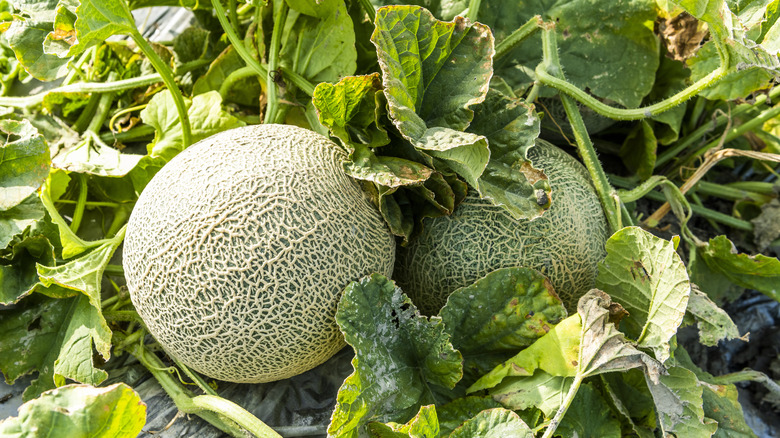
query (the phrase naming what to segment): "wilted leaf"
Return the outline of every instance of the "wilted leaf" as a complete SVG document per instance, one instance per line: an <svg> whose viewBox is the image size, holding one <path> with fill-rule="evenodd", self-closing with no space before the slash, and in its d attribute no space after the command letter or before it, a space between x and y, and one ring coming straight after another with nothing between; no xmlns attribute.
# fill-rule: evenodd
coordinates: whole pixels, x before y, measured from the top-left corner
<svg viewBox="0 0 780 438"><path fill-rule="evenodd" d="M53 21L48 21L31 18L25 18L17 17L10 26L3 34L16 55L16 57L28 73L35 78L42 81L51 81L66 75L69 70L67 66L69 59L60 59L58 56L44 53L43 48L43 43L47 36L53 29Z"/></svg>
<svg viewBox="0 0 780 438"><path fill-rule="evenodd" d="M35 192L42 184L48 175L51 159L48 145L41 134L26 120L18 121L7 119L0 119L0 130L4 135L4 141L0 149L0 212L10 209L19 204Z"/></svg>
<svg viewBox="0 0 780 438"><path fill-rule="evenodd" d="M599 274L596 281L597 287L608 293L613 300L623 305L630 315L621 322L621 327L629 337L637 341L639 347L653 348L657 359L663 362L670 356L670 340L677 330L684 316L690 294L690 282L684 265L675 251L673 243L656 237L638 227L626 227L614 234L606 243L607 256L603 262L599 263Z"/></svg>
<svg viewBox="0 0 780 438"><path fill-rule="evenodd" d="M720 340L726 340L740 337L739 332L737 327L727 313L719 307L694 285L687 309L686 320L690 315L691 324L696 323L699 333L699 341L706 346L716 346Z"/></svg>
<svg viewBox="0 0 780 438"><path fill-rule="evenodd" d="M469 286L456 290L450 295L446 304L439 313L453 345L464 357L464 372L474 379L485 374L517 351L530 345L566 317L566 310L547 279L537 271L525 268L507 268L494 271Z"/></svg>
<svg viewBox="0 0 780 438"><path fill-rule="evenodd" d="M709 269L724 276L730 281L742 287L756 289L776 300L780 301L780 261L776 258L765 256L761 254L754 256L738 253L732 242L725 236L718 236L697 248L697 254L706 264Z"/></svg>
<svg viewBox="0 0 780 438"><path fill-rule="evenodd" d="M19 409L19 415L0 421L0 436L36 438L48 438L54 430L60 436L81 437L134 438L141 432L146 420L146 406L132 388L123 383L119 383L103 388L98 388L86 385L70 385L43 393L41 397L23 404Z"/></svg>
<svg viewBox="0 0 780 438"><path fill-rule="evenodd" d="M469 438L473 437L494 438L533 438L535 435L528 426L516 413L506 409L500 408L496 408L483 411L467 421L461 426L453 431L450 438Z"/></svg>
<svg viewBox="0 0 780 438"><path fill-rule="evenodd" d="M647 382L654 399L660 422L661 430L664 435L671 434L675 436L696 437L709 437L714 434L718 426L713 420L705 418L702 406L702 386L694 373L684 368L675 366L668 370L669 374L661 377L660 382L655 383L649 380Z"/></svg>
<svg viewBox="0 0 780 438"><path fill-rule="evenodd" d="M485 170L478 180L478 189L481 196L496 205L504 207L515 219L532 219L541 215L550 204L549 202L540 202L540 199L549 200L551 189L543 170L534 169L527 155L528 150L533 147L540 131L540 121L532 107L525 104L522 100L510 98L492 88L488 91L485 101L475 107L474 119L468 129L471 132L484 136L488 139L490 158Z"/></svg>
<svg viewBox="0 0 780 438"><path fill-rule="evenodd" d="M455 386L462 375L462 358L450 343L440 318L436 317L429 319L420 315L415 306L391 281L379 274L374 274L350 285L345 290L339 305L336 319L348 343L355 349L356 355L353 361L354 372L347 378L338 393L336 406L328 432L341 437L357 437L361 427L369 421L402 421L413 415L421 406L449 401L444 394Z"/></svg>
<svg viewBox="0 0 780 438"><path fill-rule="evenodd" d="M598 391L591 384L585 383L579 389L573 401L556 430L556 435L564 438L591 437L608 438L612 437L617 438L622 437L620 423L615 417L610 407Z"/></svg>

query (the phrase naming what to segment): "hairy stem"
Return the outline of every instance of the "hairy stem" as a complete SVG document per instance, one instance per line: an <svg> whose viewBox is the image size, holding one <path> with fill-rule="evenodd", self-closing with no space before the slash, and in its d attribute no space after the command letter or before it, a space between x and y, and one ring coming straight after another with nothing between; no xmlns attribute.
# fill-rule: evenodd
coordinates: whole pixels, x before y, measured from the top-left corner
<svg viewBox="0 0 780 438"><path fill-rule="evenodd" d="M96 112L86 130L95 134L99 133L108 115L114 101L114 93L102 93L100 97ZM108 74L108 82L114 81L117 77L117 73L113 71Z"/></svg>
<svg viewBox="0 0 780 438"><path fill-rule="evenodd" d="M147 140L155 134L154 128L150 125L142 125L130 129L127 131L118 133L110 132L103 133L99 135L100 140L106 143L119 142L127 142Z"/></svg>
<svg viewBox="0 0 780 438"><path fill-rule="evenodd" d="M589 137L583 120L575 101L567 95L561 95L562 102L573 131L579 153L589 173L600 200L608 222L613 233L620 229L620 219L621 213L616 202L617 194L610 184L599 161L592 143ZM563 75L558 56L556 35L554 26L547 26L543 31L543 62L538 70L550 70L555 72L557 76L563 77Z"/></svg>
<svg viewBox="0 0 780 438"><path fill-rule="evenodd" d="M528 38L540 30L543 22L541 16L537 15L530 19L504 39L496 46L494 58L494 62L499 61Z"/></svg>
<svg viewBox="0 0 780 438"><path fill-rule="evenodd" d="M479 10L481 5L481 0L470 0L469 2L467 18L472 22L476 22L478 19Z"/></svg>
<svg viewBox="0 0 780 438"><path fill-rule="evenodd" d="M245 430L260 438L280 438L282 437L253 415L235 403L217 396L209 395L194 395L166 371L168 367L155 355L139 342L128 346L127 351L138 359L152 374L182 412L197 415L229 435L236 437L246 437Z"/></svg>
<svg viewBox="0 0 780 438"><path fill-rule="evenodd" d="M93 118L99 104L100 98L100 94L93 93L89 98L86 106L82 110L77 119L72 126L73 130L80 134L84 132L87 128Z"/></svg>
<svg viewBox="0 0 780 438"><path fill-rule="evenodd" d="M370 0L359 0L359 2L362 7L368 16L371 23L375 23L376 11L374 7L371 3Z"/></svg>
<svg viewBox="0 0 780 438"><path fill-rule="evenodd" d="M224 101L227 97L228 93L236 83L243 79L257 75L255 69L249 66L245 66L234 71L229 74L222 83L219 88L219 92Z"/></svg>
<svg viewBox="0 0 780 438"><path fill-rule="evenodd" d="M264 124L276 123L279 110L279 99L275 72L277 69L279 61L279 53L281 46L281 39L287 14L287 8L285 0L274 0L274 9L273 13L274 21L271 40L269 50L269 59L268 68L271 73L266 78L266 87L267 105L264 120Z"/></svg>
<svg viewBox="0 0 780 438"><path fill-rule="evenodd" d="M158 73L170 92L177 110L178 115L182 130L182 142L184 148L188 147L192 141L191 127L189 119L182 94L175 81L173 73L167 64L161 59L142 35L137 29L132 29L130 35Z"/></svg>
<svg viewBox="0 0 780 438"><path fill-rule="evenodd" d="M80 227L85 209L88 191L87 180L85 174L76 173L79 186L79 194L70 226L73 233L77 233Z"/></svg>
<svg viewBox="0 0 780 438"><path fill-rule="evenodd" d="M584 378L582 374L579 373L575 375L574 380L560 407L546 429L542 437L543 438L552 438L563 417L574 399Z"/></svg>
<svg viewBox="0 0 780 438"><path fill-rule="evenodd" d="M535 69L536 79L545 85L555 89L566 95L570 96L592 109L600 115L617 120L638 120L658 115L679 105L703 90L715 84L726 76L728 71L722 66L685 89L662 101L642 108L631 109L617 108L606 105L571 83L548 72L541 65Z"/></svg>

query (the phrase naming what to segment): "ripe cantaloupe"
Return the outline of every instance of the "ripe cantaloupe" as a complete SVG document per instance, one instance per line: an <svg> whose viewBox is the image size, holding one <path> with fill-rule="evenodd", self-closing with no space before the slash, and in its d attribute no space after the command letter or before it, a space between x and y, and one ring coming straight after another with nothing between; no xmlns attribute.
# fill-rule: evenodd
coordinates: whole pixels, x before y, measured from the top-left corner
<svg viewBox="0 0 780 438"><path fill-rule="evenodd" d="M142 193L129 220L123 252L123 264L132 301L153 336L170 355L209 377L234 382L264 382L286 378L306 371L327 360L346 344L334 319L341 291L352 281L375 271L391 276L395 254L395 241L380 215L355 182L343 173L341 165L347 155L326 138L305 129L286 125L257 125L226 131L199 142L179 154L156 175Z"/></svg>
<svg viewBox="0 0 780 438"><path fill-rule="evenodd" d="M516 221L503 209L481 199L471 191L451 216L425 219L423 232L405 248L399 248L394 278L423 313L433 316L445 304L449 294L458 288L466 286L494 270L507 267L522 266L537 269L547 276L569 311L576 310L577 299L594 286L598 263L606 255L604 246L608 237L607 224L598 198L585 168L572 157L556 147L542 140L537 140L537 144L528 153L535 166L544 170L551 185L552 206L539 219Z"/></svg>

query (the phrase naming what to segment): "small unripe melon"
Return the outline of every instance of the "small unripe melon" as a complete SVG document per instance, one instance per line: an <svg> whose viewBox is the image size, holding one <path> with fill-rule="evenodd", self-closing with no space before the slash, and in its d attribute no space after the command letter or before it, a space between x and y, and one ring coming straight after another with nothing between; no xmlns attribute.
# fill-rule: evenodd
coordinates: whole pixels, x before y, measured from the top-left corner
<svg viewBox="0 0 780 438"><path fill-rule="evenodd" d="M340 294L350 282L375 271L391 276L395 254L395 242L379 213L353 181L341 171L346 155L334 143L314 132L287 125L256 125L225 131L189 147L164 166L143 191L129 219L123 253L123 265L132 301L147 327L166 352L192 368L212 378L236 382L267 382L294 376L325 361L346 344L334 319Z"/></svg>
<svg viewBox="0 0 780 438"><path fill-rule="evenodd" d="M471 191L452 215L425 220L423 232L405 248L399 248L394 278L423 313L431 315L437 313L454 290L468 285L492 271L501 268L519 266L537 269L547 276L568 309L575 310L578 298L594 286L598 263L606 255L604 247L608 235L606 222L597 194L592 186L586 169L572 157L549 143L539 140L529 152L529 157L535 166L544 170L550 181L552 205L542 216L534 220L516 220L502 208L494 206Z"/></svg>

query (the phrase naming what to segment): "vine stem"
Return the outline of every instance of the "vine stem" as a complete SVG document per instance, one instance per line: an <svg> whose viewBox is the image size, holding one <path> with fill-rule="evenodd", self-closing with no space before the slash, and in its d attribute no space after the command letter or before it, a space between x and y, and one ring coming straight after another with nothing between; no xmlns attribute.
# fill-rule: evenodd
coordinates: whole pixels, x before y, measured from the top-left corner
<svg viewBox="0 0 780 438"><path fill-rule="evenodd" d="M251 54L228 21L227 17L225 17L225 10L222 6L219 0L210 0L216 12L217 17L230 42L239 55L246 64L255 70L258 75L263 78L267 78L269 73L268 68L255 59ZM296 73L286 68L282 67L284 77L304 92L311 97L314 91L315 85Z"/></svg>
<svg viewBox="0 0 780 438"><path fill-rule="evenodd" d="M149 60L167 87L171 94L176 107L182 130L182 142L184 148L188 147L192 142L191 126L182 94L176 83L172 70L157 54L139 31L134 28L130 28L129 31L131 37Z"/></svg>
<svg viewBox="0 0 780 438"><path fill-rule="evenodd" d="M273 10L274 21L272 35L269 50L268 68L270 72L274 72L278 67L282 33L284 29L284 24L287 14L287 8L285 0L274 0L274 12ZM265 124L275 123L277 120L277 115L279 111L279 98L275 74L270 74L266 76L266 87L267 105L264 120Z"/></svg>
<svg viewBox="0 0 780 438"><path fill-rule="evenodd" d="M375 23L376 11L371 3L370 0L359 0L359 2L362 7L368 16L371 23Z"/></svg>
<svg viewBox="0 0 780 438"><path fill-rule="evenodd" d="M536 15L501 41L495 48L494 62L498 61L509 53L524 41L541 29L544 22L540 16Z"/></svg>
<svg viewBox="0 0 780 438"><path fill-rule="evenodd" d="M572 97L601 115L616 120L637 120L652 117L674 108L700 92L718 82L729 72L722 66L671 97L655 104L640 108L628 109L611 107L601 102L576 86L565 80L552 75L539 66L535 71L537 80L546 85Z"/></svg>
<svg viewBox="0 0 780 438"><path fill-rule="evenodd" d="M600 200L608 222L613 233L621 229L621 219L620 202L615 190L610 184L597 156L581 115L575 101L567 95L561 95L562 102L573 131L579 154L589 173ZM537 70L551 71L555 72L556 76L562 77L563 75L558 55L556 35L554 24L546 24L542 31L543 53L543 60Z"/></svg>
<svg viewBox="0 0 780 438"><path fill-rule="evenodd" d="M557 428L566 412L573 401L584 378L583 373L577 373L567 394L560 407L546 429L542 437L543 438L552 438Z"/></svg>
<svg viewBox="0 0 780 438"><path fill-rule="evenodd" d="M30 108L42 103L46 95L50 93L97 93L118 92L139 87L146 86L161 82L162 78L160 74L155 73L134 78L126 79L113 82L86 82L70 84L55 88L36 94L25 97L0 97L0 106L4 106L22 109ZM175 71L178 74L183 74L208 64L209 60L197 60L183 65Z"/></svg>
<svg viewBox="0 0 780 438"><path fill-rule="evenodd" d="M727 158L736 157L746 157L762 161L771 161L780 163L780 155L768 153L731 149L724 149L711 154L705 161L684 184L680 187L680 191L684 194L689 190L714 166L719 162ZM668 202L660 207L649 217L644 221L647 225L652 227L658 224L666 215L670 211L671 207Z"/></svg>
<svg viewBox="0 0 780 438"><path fill-rule="evenodd" d="M193 395L178 382L166 371L168 367L155 355L139 342L128 346L126 350L138 359L152 374L166 392L173 400L178 409L185 413L197 415L221 430L235 437L246 437L245 430L260 438L282 438L280 435L256 417L238 405L221 397L212 395ZM229 420L225 421L223 417Z"/></svg>
<svg viewBox="0 0 780 438"><path fill-rule="evenodd" d="M86 176L83 174L76 174L78 179L79 187L79 194L70 227L73 233L77 233L80 227L85 209L88 190Z"/></svg>
<svg viewBox="0 0 780 438"><path fill-rule="evenodd" d="M467 17L471 22L476 22L478 18L479 11L481 4L481 0L470 0L468 8L468 12Z"/></svg>

